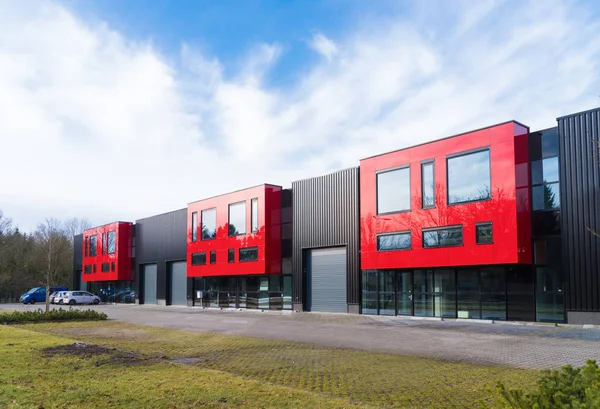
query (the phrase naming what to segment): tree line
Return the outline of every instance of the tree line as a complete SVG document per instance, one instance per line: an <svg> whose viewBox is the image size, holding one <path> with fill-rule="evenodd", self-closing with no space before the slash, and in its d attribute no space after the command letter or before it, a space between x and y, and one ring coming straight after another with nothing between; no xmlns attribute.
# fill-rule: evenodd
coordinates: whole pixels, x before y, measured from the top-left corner
<svg viewBox="0 0 600 409"><path fill-rule="evenodd" d="M34 287L43 287L61 285L71 287L74 249L73 237L91 226L87 219L72 218L65 220L59 220L55 218L48 218L38 225L35 231L31 233L22 232L14 225L13 221L0 210L0 302L16 302L20 295Z"/></svg>

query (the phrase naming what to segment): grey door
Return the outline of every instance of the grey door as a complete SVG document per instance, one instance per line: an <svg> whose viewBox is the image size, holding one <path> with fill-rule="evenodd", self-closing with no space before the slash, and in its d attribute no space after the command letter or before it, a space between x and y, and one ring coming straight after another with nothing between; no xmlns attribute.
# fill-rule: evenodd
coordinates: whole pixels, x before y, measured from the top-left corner
<svg viewBox="0 0 600 409"><path fill-rule="evenodd" d="M187 288L186 265L186 261L180 262L173 262L169 263L169 267L171 282L170 289L171 287L171 305L187 305Z"/></svg>
<svg viewBox="0 0 600 409"><path fill-rule="evenodd" d="M334 312L347 313L346 290L346 277L347 273L346 264L346 247L335 247L337 248L316 249L310 251L310 256L308 272L308 282L310 286L310 298L309 307L310 311L321 312Z"/></svg>
<svg viewBox="0 0 600 409"><path fill-rule="evenodd" d="M157 265L155 264L143 265L144 289L144 297L143 304L157 304Z"/></svg>

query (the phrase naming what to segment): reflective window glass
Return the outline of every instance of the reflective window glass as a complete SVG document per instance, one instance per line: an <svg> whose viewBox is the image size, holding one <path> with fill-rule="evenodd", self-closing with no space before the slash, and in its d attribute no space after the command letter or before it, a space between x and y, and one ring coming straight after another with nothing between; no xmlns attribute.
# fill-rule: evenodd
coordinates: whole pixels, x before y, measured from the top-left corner
<svg viewBox="0 0 600 409"><path fill-rule="evenodd" d="M423 248L441 247L463 245L463 232L462 227L456 227L432 230L423 230Z"/></svg>
<svg viewBox="0 0 600 409"><path fill-rule="evenodd" d="M543 164L542 160L531 161L531 179L532 185L541 184L543 183Z"/></svg>
<svg viewBox="0 0 600 409"><path fill-rule="evenodd" d="M542 145L542 156L546 158L553 156L558 156L559 145L558 140L558 129L554 128L543 132L541 143Z"/></svg>
<svg viewBox="0 0 600 409"><path fill-rule="evenodd" d="M258 248L256 247L253 247L249 248L240 248L239 251L239 261L241 262L250 261L254 261L258 260Z"/></svg>
<svg viewBox="0 0 600 409"><path fill-rule="evenodd" d="M481 151L453 157L447 159L448 197L448 203L453 204L479 200L491 199L490 162L490 154L489 150Z"/></svg>
<svg viewBox="0 0 600 409"><path fill-rule="evenodd" d="M192 256L192 265L205 265L206 263L206 253L204 252L200 253L193 253Z"/></svg>
<svg viewBox="0 0 600 409"><path fill-rule="evenodd" d="M476 243L479 244L485 244L492 243L493 239L492 234L492 225L491 223L487 223L485 224L480 224L476 225Z"/></svg>
<svg viewBox="0 0 600 409"><path fill-rule="evenodd" d="M377 174L377 212L378 214L410 210L410 172L408 167L404 168L382 172Z"/></svg>
<svg viewBox="0 0 600 409"><path fill-rule="evenodd" d="M192 215L192 224L191 228L192 232L192 242L196 242L197 240L198 223L197 216L197 212L193 212Z"/></svg>
<svg viewBox="0 0 600 409"><path fill-rule="evenodd" d="M548 158L543 160L542 169L543 167L543 179L545 183L555 182L559 181L559 172L558 157Z"/></svg>
<svg viewBox="0 0 600 409"><path fill-rule="evenodd" d="M229 217L228 221L229 225L228 231L230 236L241 235L246 233L246 202L238 202L240 203L230 204L229 207Z"/></svg>
<svg viewBox="0 0 600 409"><path fill-rule="evenodd" d="M430 163L426 163L421 165L422 191L422 207L426 208L435 207L435 193L434 170L434 163L432 162Z"/></svg>
<svg viewBox="0 0 600 409"><path fill-rule="evenodd" d="M228 252L228 261L229 263L233 263L235 260L235 250L233 249L229 249Z"/></svg>
<svg viewBox="0 0 600 409"><path fill-rule="evenodd" d="M107 239L108 243L107 248L108 246L108 254L114 254L116 251L116 231L109 231L108 233L108 237Z"/></svg>
<svg viewBox="0 0 600 409"><path fill-rule="evenodd" d="M90 237L90 248L89 254L92 258L93 257L97 255L97 237L98 236L94 235Z"/></svg>
<svg viewBox="0 0 600 409"><path fill-rule="evenodd" d="M411 249L411 232L406 232L404 233L390 234L381 235L377 236L377 250L381 251Z"/></svg>
<svg viewBox="0 0 600 409"><path fill-rule="evenodd" d="M428 292L433 292L433 270L414 270L414 293L419 292L423 293Z"/></svg>
<svg viewBox="0 0 600 409"><path fill-rule="evenodd" d="M370 314L374 315L378 314L378 273L375 271L364 271L362 275L362 314Z"/></svg>
<svg viewBox="0 0 600 409"><path fill-rule="evenodd" d="M560 208L560 192L558 183L554 183L537 186L532 187L533 205L533 210L537 210L554 209Z"/></svg>
<svg viewBox="0 0 600 409"><path fill-rule="evenodd" d="M380 270L379 273L380 284L379 291L379 315L395 315L395 295L394 282L395 270Z"/></svg>
<svg viewBox="0 0 600 409"><path fill-rule="evenodd" d="M210 240L216 238L217 225L216 216L216 209L209 209L201 211L201 221L202 225L201 236L201 240Z"/></svg>
<svg viewBox="0 0 600 409"><path fill-rule="evenodd" d="M257 232L258 230L258 199L256 198L251 200L251 231L253 232Z"/></svg>
<svg viewBox="0 0 600 409"><path fill-rule="evenodd" d="M454 293L456 285L454 269L434 269L434 292L450 292Z"/></svg>
<svg viewBox="0 0 600 409"><path fill-rule="evenodd" d="M210 264L216 264L216 251L211 251L210 254Z"/></svg>

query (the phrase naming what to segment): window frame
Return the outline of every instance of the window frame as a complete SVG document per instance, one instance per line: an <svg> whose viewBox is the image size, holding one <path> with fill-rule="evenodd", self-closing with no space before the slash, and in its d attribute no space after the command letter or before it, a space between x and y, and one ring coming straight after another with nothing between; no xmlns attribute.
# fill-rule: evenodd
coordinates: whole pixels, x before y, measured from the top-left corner
<svg viewBox="0 0 600 409"><path fill-rule="evenodd" d="M233 237L246 235L247 214L246 215L247 207L247 200L244 200L240 201L228 204L228 237ZM230 233L229 228L231 225L231 207L237 205L241 205L239 204L244 204L244 232L242 233L232 234Z"/></svg>
<svg viewBox="0 0 600 409"><path fill-rule="evenodd" d="M89 236L89 256L92 257L96 257L97 255L97 236L96 234ZM94 242L92 246L92 241Z"/></svg>
<svg viewBox="0 0 600 409"><path fill-rule="evenodd" d="M207 241L214 240L216 239L217 231L217 207L213 207L211 208L204 209L200 211L200 222L199 226L201 227L200 236L200 241ZM203 233L204 229L203 230L204 224L204 212L210 211L214 210L215 232L215 237L205 238Z"/></svg>
<svg viewBox="0 0 600 409"><path fill-rule="evenodd" d="M403 230L405 231L400 231L380 233L376 235L376 246L377 252L389 252L402 251L411 250L412 248L412 231L408 230ZM408 248L392 249L386 249L382 250L380 249L379 240L380 237L389 236L394 236L397 235L407 235L410 239L410 243Z"/></svg>
<svg viewBox="0 0 600 409"><path fill-rule="evenodd" d="M258 204L258 197L251 199L251 229L251 233L255 233L259 231L258 215L259 211ZM254 212L254 205L256 202L256 215ZM254 224L256 221L256 228L254 228Z"/></svg>
<svg viewBox="0 0 600 409"><path fill-rule="evenodd" d="M473 149L452 154L446 155L446 202L447 206L451 206L460 205L477 202L487 201L492 200L492 168L491 161L492 163L491 152L491 146L486 146ZM489 180L490 194L488 198L479 199L475 199L464 201L450 203L450 199L449 172L449 160L459 157L466 156L482 152L484 152L487 151L489 156L488 160L489 174Z"/></svg>
<svg viewBox="0 0 600 409"><path fill-rule="evenodd" d="M432 228L426 228L422 229L422 249L431 249L453 247L457 247L464 246L464 230L463 225L453 225L451 226L447 226ZM461 232L461 243L459 244L441 245L440 242L439 232L447 230L454 230L459 228ZM425 246L425 232L438 232L437 239L437 245L433 246Z"/></svg>
<svg viewBox="0 0 600 409"><path fill-rule="evenodd" d="M193 242L197 242L198 224L198 212L196 211L191 213L191 228L192 230L191 235L191 241Z"/></svg>
<svg viewBox="0 0 600 409"><path fill-rule="evenodd" d="M479 222L475 224L475 241L477 245L485 245L492 244L494 243L493 238L493 224L490 220L489 222ZM491 238L489 242L483 242L479 241L478 229L481 227L485 227L483 226L489 226L490 228L490 236Z"/></svg>
<svg viewBox="0 0 600 409"><path fill-rule="evenodd" d="M206 265L206 252L197 252L191 254L191 265L194 266L199 266ZM203 262L194 263L194 256L202 256L204 257Z"/></svg>
<svg viewBox="0 0 600 409"><path fill-rule="evenodd" d="M252 247L248 247L240 248L238 250L238 261L241 262L254 262L258 261L258 246L250 246ZM242 260L241 254L243 250L256 250L256 259L248 260Z"/></svg>
<svg viewBox="0 0 600 409"><path fill-rule="evenodd" d="M115 229L107 232L107 254L115 254L117 245L116 244L117 238ZM114 247L112 253L110 250L110 239L109 239L112 234L114 237Z"/></svg>
<svg viewBox="0 0 600 409"><path fill-rule="evenodd" d="M375 172L376 200L376 215L385 215L403 213L412 211L411 180L411 168L410 163L403 165L385 169L379 170ZM408 195L409 199L408 208L409 209L395 210L384 212L379 212L379 175L392 172L399 171L404 169L408 170Z"/></svg>
<svg viewBox="0 0 600 409"><path fill-rule="evenodd" d="M432 209L436 208L436 203L435 180L435 159L430 159L421 162L421 201L422 199L421 205L422 209ZM424 194L425 189L424 188L424 174L423 170L425 166L428 166L431 165L431 169L433 182L433 204L427 206L425 205Z"/></svg>
<svg viewBox="0 0 600 409"><path fill-rule="evenodd" d="M550 156L544 157L542 152L542 157L538 160L541 164L542 180L540 183L535 183L531 182L530 190L531 198L531 212L551 212L560 211L561 207L561 199L560 195L561 189L561 182L560 178L561 168L561 162L560 155L556 156ZM545 196L543 199L544 207L539 209L535 209L535 205L536 201L534 192L536 191L536 188L541 188L543 196L546 188L555 185L558 187L558 206L545 208ZM545 160L557 158L558 180L549 182L546 181L543 176L544 168L543 164ZM529 172L532 173L533 172L532 168L534 161L530 161L529 166Z"/></svg>

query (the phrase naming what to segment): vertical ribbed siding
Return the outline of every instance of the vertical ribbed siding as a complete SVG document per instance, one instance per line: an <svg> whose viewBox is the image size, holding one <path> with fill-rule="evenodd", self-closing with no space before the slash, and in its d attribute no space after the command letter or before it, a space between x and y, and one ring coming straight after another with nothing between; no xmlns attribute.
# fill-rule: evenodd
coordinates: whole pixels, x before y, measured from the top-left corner
<svg viewBox="0 0 600 409"><path fill-rule="evenodd" d="M74 240L73 268L72 285L72 289L79 289L81 285L82 257L83 239L83 233L78 235L74 236L73 240Z"/></svg>
<svg viewBox="0 0 600 409"><path fill-rule="evenodd" d="M600 109L596 109L558 119L560 157L561 203L561 220L566 296L566 309L573 311L600 311L600 239L589 230L600 232L600 164L598 148L600 143L599 131L600 125Z"/></svg>
<svg viewBox="0 0 600 409"><path fill-rule="evenodd" d="M167 261L181 261L186 260L187 240L187 208L143 219L136 220L136 271L138 275L142 264L157 263L157 286L156 290L158 299L165 300L169 297L170 281L167 272ZM139 279L135 286L139 288Z"/></svg>
<svg viewBox="0 0 600 409"><path fill-rule="evenodd" d="M293 303L304 303L304 280L305 266L304 253L305 249L339 246L347 246L347 303L358 305L360 301L360 260L359 251L360 247L359 210L359 168L356 167L327 175L299 181L292 183L293 199L293 258L292 262L293 276Z"/></svg>

